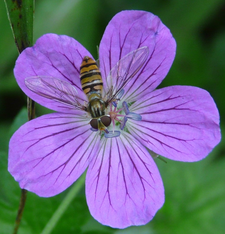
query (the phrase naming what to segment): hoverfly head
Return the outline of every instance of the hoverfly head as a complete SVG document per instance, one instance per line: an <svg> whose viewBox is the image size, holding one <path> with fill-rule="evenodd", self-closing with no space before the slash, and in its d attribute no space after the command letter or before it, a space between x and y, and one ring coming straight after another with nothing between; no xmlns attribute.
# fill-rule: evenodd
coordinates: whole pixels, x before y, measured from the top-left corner
<svg viewBox="0 0 225 234"><path fill-rule="evenodd" d="M106 115L104 116L103 116L97 119L95 118L90 121L90 124L93 129L103 131L107 133L108 132L107 127L111 124L111 120L110 116Z"/></svg>

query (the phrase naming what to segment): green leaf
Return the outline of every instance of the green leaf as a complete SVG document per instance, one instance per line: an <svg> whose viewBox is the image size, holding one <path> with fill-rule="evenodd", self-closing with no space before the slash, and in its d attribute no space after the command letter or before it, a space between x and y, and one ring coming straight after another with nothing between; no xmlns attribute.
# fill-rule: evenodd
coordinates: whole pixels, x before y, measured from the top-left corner
<svg viewBox="0 0 225 234"><path fill-rule="evenodd" d="M31 46L33 42L33 22L34 4L34 0L5 0L6 7L9 19L13 33L15 41L16 44L19 52L20 53L27 47Z"/></svg>
<svg viewBox="0 0 225 234"><path fill-rule="evenodd" d="M1 191L0 194L0 224L1 234L5 234L12 233L13 231L14 223L18 207L19 201L20 189L18 185L10 174L7 169L7 154L2 152L0 152L0 179L1 177L0 184ZM28 226L24 227L21 227L21 233L26 234L32 233Z"/></svg>
<svg viewBox="0 0 225 234"><path fill-rule="evenodd" d="M38 196L32 193L28 192L27 196L27 200L24 211L23 216L19 230L19 233L28 234L30 233L35 234L40 234L43 229L55 213L55 212L59 213L56 209L64 204L69 195L71 195L71 190L74 194L74 187L72 187L57 196L49 198L38 197ZM13 178L10 174L7 169L7 153L0 153L0 200L0 233L5 234L12 233L15 219L17 214L21 190L17 182ZM69 207L67 202L66 210L63 210L63 215L61 214L56 226L52 233L78 233L82 225L84 225L91 216L90 215L86 203L84 189L78 194L76 194L76 198L71 197ZM74 185L76 187L76 181Z"/></svg>
<svg viewBox="0 0 225 234"><path fill-rule="evenodd" d="M157 233L180 233L187 234L191 233L195 234L202 233L208 234L215 233L220 234L224 233L224 216L225 204L224 200L225 194L224 180L225 176L225 159L216 160L212 160L214 151L210 156L200 162L190 163L176 162L170 161L166 164L159 162L160 171L164 182L166 200L162 209L157 214L152 223Z"/></svg>
<svg viewBox="0 0 225 234"><path fill-rule="evenodd" d="M42 232L42 234L49 234L53 230L57 223L60 219L71 204L81 187L84 185L85 178L85 174L83 174L71 187L65 198L63 200L58 208L54 213ZM80 223L81 222L77 222L79 228ZM77 208L79 208L78 206ZM77 219L76 221L78 221Z"/></svg>

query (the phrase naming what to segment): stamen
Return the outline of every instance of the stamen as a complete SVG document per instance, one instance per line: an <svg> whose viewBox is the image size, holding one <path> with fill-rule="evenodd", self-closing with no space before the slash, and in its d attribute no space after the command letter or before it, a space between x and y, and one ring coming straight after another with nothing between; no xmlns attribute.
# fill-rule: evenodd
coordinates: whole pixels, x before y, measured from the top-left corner
<svg viewBox="0 0 225 234"><path fill-rule="evenodd" d="M120 132L118 129L118 121L120 124L119 129L121 130L125 130L126 122L127 124L128 119L132 119L133 120L138 121L142 120L142 116L136 113L132 112L130 112L128 104L124 101L122 104L122 107L119 109L117 109L117 101L123 95L124 91L121 91L118 95L118 99L113 100L110 104L109 107L109 117L110 115L112 125L111 126L110 131L100 122L98 122L98 129L102 132L104 132L104 136L107 138L111 138L120 136ZM96 129L92 130L95 131L95 130Z"/></svg>
<svg viewBox="0 0 225 234"><path fill-rule="evenodd" d="M112 101L112 105L115 107L117 107L118 100L119 102L124 93L124 89L123 89L121 90L120 91L117 95L115 99L115 100Z"/></svg>
<svg viewBox="0 0 225 234"><path fill-rule="evenodd" d="M90 130L95 132L99 130L91 127Z"/></svg>
<svg viewBox="0 0 225 234"><path fill-rule="evenodd" d="M111 138L120 136L120 131L109 131L108 133L104 133L104 136L107 138Z"/></svg>
<svg viewBox="0 0 225 234"><path fill-rule="evenodd" d="M115 107L117 107L117 102L113 101L112 100L112 105Z"/></svg>
<svg viewBox="0 0 225 234"><path fill-rule="evenodd" d="M120 100L124 93L125 92L124 89L121 89L117 96L117 100Z"/></svg>
<svg viewBox="0 0 225 234"><path fill-rule="evenodd" d="M123 120L121 122L120 129L123 130L126 124L127 120L128 120L126 116L124 116Z"/></svg>
<svg viewBox="0 0 225 234"><path fill-rule="evenodd" d="M128 115L129 113L129 109L127 103L125 101L122 103L124 110L125 114Z"/></svg>
<svg viewBox="0 0 225 234"><path fill-rule="evenodd" d="M142 116L136 113L132 112L131 112L127 115L127 119L128 118L138 121L142 120Z"/></svg>

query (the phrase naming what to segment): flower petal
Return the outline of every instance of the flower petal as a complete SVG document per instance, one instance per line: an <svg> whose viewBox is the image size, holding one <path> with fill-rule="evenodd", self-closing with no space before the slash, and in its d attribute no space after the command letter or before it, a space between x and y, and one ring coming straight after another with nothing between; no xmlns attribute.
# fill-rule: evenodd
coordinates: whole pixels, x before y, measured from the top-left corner
<svg viewBox="0 0 225 234"><path fill-rule="evenodd" d="M84 56L91 56L89 52L78 42L74 39L70 37L62 35L61 36L54 34L45 34L37 40L36 44L32 47L26 49L21 53L16 62L16 65L14 69L14 74L19 85L25 94L40 104L46 107L56 111L62 111L63 108L58 107L57 103L53 100L48 100L46 103L46 99L40 96L29 90L25 84L25 78L38 76L51 77L57 78L68 82L73 85L76 89L79 97L85 100L86 97L81 88L80 79L80 67L82 60Z"/></svg>
<svg viewBox="0 0 225 234"><path fill-rule="evenodd" d="M84 171L88 166L92 153L95 153L96 147L97 145L96 140L99 135L91 131L88 122L81 119L75 116L64 114L54 113L40 117L28 122L19 129L11 138L9 146L9 161L8 170L20 185L20 187L28 190L37 194L37 195L46 197L53 196L63 191L73 183Z"/></svg>
<svg viewBox="0 0 225 234"><path fill-rule="evenodd" d="M94 158L88 169L86 179L86 194L88 206L93 217L103 224L116 228L124 228L133 225L141 225L145 224L151 220L164 203L164 190L162 181L156 165L154 161L145 148L129 134L125 133L119 137L104 139L99 152L98 157Z"/></svg>
<svg viewBox="0 0 225 234"><path fill-rule="evenodd" d="M130 52L144 46L148 46L149 50L149 57L146 63L139 73L125 86L125 95L123 96L124 100L133 99L137 100L138 96L143 96L150 91L154 90L162 81L168 72L175 57L176 43L169 30L160 20L158 17L148 12L142 11L122 11L113 17L113 18L109 23L105 31L99 47L100 64L103 80L107 77L110 71L116 64L119 60Z"/></svg>
<svg viewBox="0 0 225 234"><path fill-rule="evenodd" d="M173 86L162 89L155 90L146 97L141 99L129 108L142 116L142 121L135 122L130 120L129 131L148 148L158 154L173 160L186 161L197 161L207 156L216 145L220 142L221 136L219 124L219 114L216 106L212 98L208 92L200 88L188 86Z"/></svg>

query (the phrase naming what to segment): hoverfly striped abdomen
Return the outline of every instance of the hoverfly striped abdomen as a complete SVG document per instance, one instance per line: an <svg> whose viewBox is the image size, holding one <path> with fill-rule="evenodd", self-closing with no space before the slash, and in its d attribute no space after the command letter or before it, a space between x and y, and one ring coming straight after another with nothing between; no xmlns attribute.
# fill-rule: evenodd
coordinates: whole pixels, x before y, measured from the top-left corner
<svg viewBox="0 0 225 234"><path fill-rule="evenodd" d="M97 65L95 61L89 57L87 56L85 56L82 63L80 67L80 76L82 88L84 92L87 96L89 101L90 101L96 98L101 98L102 96L103 83L102 81L101 74Z"/></svg>
<svg viewBox="0 0 225 234"><path fill-rule="evenodd" d="M89 102L88 105L87 109L90 114L92 118L96 118L96 119L105 115L105 103L102 99L102 95L103 85L101 74L97 65L97 64L94 60L87 56L85 56L80 67L80 76L82 88L87 97Z"/></svg>

